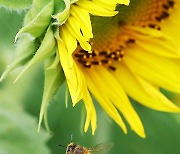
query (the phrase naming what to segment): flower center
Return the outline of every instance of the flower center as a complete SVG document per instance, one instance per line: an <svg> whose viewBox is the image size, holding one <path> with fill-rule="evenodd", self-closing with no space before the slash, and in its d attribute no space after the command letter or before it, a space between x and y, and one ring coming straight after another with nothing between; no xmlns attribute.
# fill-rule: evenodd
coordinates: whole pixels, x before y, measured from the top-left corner
<svg viewBox="0 0 180 154"><path fill-rule="evenodd" d="M117 8L120 12L117 16L109 18L101 18L103 17L93 18L92 16L93 29L94 37L91 41L92 49L92 53L88 53L88 52L84 50L79 46L73 54L76 61L86 68L92 68L99 65L103 65L109 69L115 71L116 67L112 64L116 61L122 61L125 55L125 49L133 46L136 42L136 36L130 31L125 27L129 26L133 26L146 27L152 28L157 30L161 30L161 22L170 16L170 12L174 7L175 2L172 0L150 0L146 1L142 0L131 0L130 6L121 5Z"/></svg>
<svg viewBox="0 0 180 154"><path fill-rule="evenodd" d="M170 16L170 11L174 8L175 2L172 0L148 0L148 2L140 2L143 4L144 7L140 6L136 8L134 15L134 17L131 17L131 24L134 25L145 27L147 26L151 28L156 28L154 29L160 30L161 28L160 26L161 22ZM145 4L142 3L147 3Z"/></svg>

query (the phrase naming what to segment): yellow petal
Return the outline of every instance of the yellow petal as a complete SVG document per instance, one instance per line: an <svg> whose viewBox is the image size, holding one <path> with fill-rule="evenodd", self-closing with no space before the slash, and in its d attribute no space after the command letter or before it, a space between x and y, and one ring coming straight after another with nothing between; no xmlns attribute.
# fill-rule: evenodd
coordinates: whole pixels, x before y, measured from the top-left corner
<svg viewBox="0 0 180 154"><path fill-rule="evenodd" d="M118 3L121 4L129 5L130 1L131 0L117 0Z"/></svg>
<svg viewBox="0 0 180 154"><path fill-rule="evenodd" d="M80 30L81 28L79 23L75 18L71 17L70 16L66 24L65 25L70 33L78 40L81 46L84 50L89 51L91 50L91 47L89 43L86 41L89 41L85 39L87 38L84 38Z"/></svg>
<svg viewBox="0 0 180 154"><path fill-rule="evenodd" d="M67 82L71 96L73 104L75 105L82 97L82 80L80 74L80 73L75 62L74 62L72 67L70 69L68 66L69 62L68 61L68 57L69 59L67 49L62 41L63 40L58 40L57 43L58 43L58 47L60 59L61 64L64 71Z"/></svg>
<svg viewBox="0 0 180 154"><path fill-rule="evenodd" d="M178 19L180 15L180 8L179 10L180 5L180 1L178 0L176 0L175 3L174 8L171 10L170 15L163 23L162 21L162 30L161 28L162 32L163 32L169 36L180 46L180 38L179 40L180 35L180 31L176 29L179 27L180 27L180 20L178 20Z"/></svg>
<svg viewBox="0 0 180 154"><path fill-rule="evenodd" d="M126 49L126 56L123 62L124 62L127 67L134 73L161 87L171 91L180 93L180 68L173 60L158 56L154 55L149 53L145 50L140 49L136 47L134 47L130 49Z"/></svg>
<svg viewBox="0 0 180 154"><path fill-rule="evenodd" d="M111 11L104 8L98 5L91 1L83 0L79 1L78 0L77 5L78 5L88 11L90 14L98 16L113 16L117 14L119 12L117 11Z"/></svg>
<svg viewBox="0 0 180 154"><path fill-rule="evenodd" d="M85 132L87 132L90 122L91 123L92 131L93 136L97 127L97 123L96 125L97 120L96 115L96 111L94 105L92 101L91 96L87 88L86 80L85 79L82 71L80 69L79 71L82 81L82 87L83 99L86 109L87 115L85 124L84 129ZM78 67L80 67L79 65Z"/></svg>
<svg viewBox="0 0 180 154"><path fill-rule="evenodd" d="M110 0L112 1L106 0L93 0L93 2L102 7L109 10L115 10L116 9L117 1L118 0Z"/></svg>
<svg viewBox="0 0 180 154"><path fill-rule="evenodd" d="M87 81L88 87L89 88L91 92L95 97L98 102L110 117L121 127L125 134L126 132L127 134L127 130L125 125L117 110L116 109L107 96L105 92L103 93L102 89L104 88L102 84L104 83L100 82L99 83L99 78L96 77L94 71L88 70L89 71L85 72L86 77L85 75Z"/></svg>
<svg viewBox="0 0 180 154"><path fill-rule="evenodd" d="M60 35L67 49L68 55L68 60L67 58L68 63L69 64L67 64L69 68L71 68L73 64L73 59L72 54L75 50L77 47L77 42L75 38L75 37L72 36L65 26L62 26L61 30L60 28Z"/></svg>
<svg viewBox="0 0 180 154"><path fill-rule="evenodd" d="M88 88L84 88L83 93L83 100L84 100L87 113L87 116L84 128L84 131L87 132L89 125L89 124L91 121L92 131L93 136L97 127L96 122L97 121L96 118L96 113L91 97L87 89Z"/></svg>
<svg viewBox="0 0 180 154"><path fill-rule="evenodd" d="M82 8L81 7L72 5L71 8L71 15L77 19L75 20L78 20L80 24L84 37L87 37L87 41L88 40L93 37L92 30L91 22L89 13L85 10Z"/></svg>
<svg viewBox="0 0 180 154"><path fill-rule="evenodd" d="M104 90L107 91L107 94L110 98L115 106L119 109L126 119L130 125L132 130L133 130L140 136L144 138L145 136L144 129L141 121L139 117L134 109L131 104L126 94L123 89L117 81L110 72L106 71L108 70L102 66L100 66L95 69L98 74L103 77ZM95 74L94 73L93 78L96 75L96 80L98 75Z"/></svg>
<svg viewBox="0 0 180 154"><path fill-rule="evenodd" d="M162 32L166 34L167 35L172 38L172 40L180 46L180 38L179 40L180 36L180 31L176 29L178 28L176 27L180 27L180 23L178 24L173 21L169 19L169 20L166 21L166 25L164 22L164 25L162 27Z"/></svg>
<svg viewBox="0 0 180 154"><path fill-rule="evenodd" d="M155 88L149 83L140 78L137 79L128 69L128 68L120 64L118 64L116 65L118 69L113 73L117 78L121 85L128 95L137 101L141 104L145 106L149 107L156 110L170 112L179 112L180 110L180 108L175 105L168 99L156 88Z"/></svg>
<svg viewBox="0 0 180 154"><path fill-rule="evenodd" d="M129 25L127 34L131 36L136 39L136 44L141 47L145 49L149 52L162 56L176 58L180 58L180 50L178 46L174 43L172 39L168 37L163 33L159 31L154 29L148 28L134 27L136 26L130 27Z"/></svg>
<svg viewBox="0 0 180 154"><path fill-rule="evenodd" d="M170 112L180 112L180 108L178 107L174 104L166 97L158 90L160 89L158 89L151 84L145 80L141 78L139 78L139 80L141 84L144 88L145 91L155 99L167 107L167 111Z"/></svg>

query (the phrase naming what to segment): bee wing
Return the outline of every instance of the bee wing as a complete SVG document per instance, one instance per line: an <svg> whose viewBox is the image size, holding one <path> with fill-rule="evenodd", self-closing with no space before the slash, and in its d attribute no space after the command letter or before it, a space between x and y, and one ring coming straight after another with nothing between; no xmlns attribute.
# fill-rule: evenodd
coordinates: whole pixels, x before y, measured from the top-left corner
<svg viewBox="0 0 180 154"><path fill-rule="evenodd" d="M103 152L110 150L112 148L113 144L112 142L104 142L106 143L102 143L94 146L95 147L88 148L88 150L90 153Z"/></svg>

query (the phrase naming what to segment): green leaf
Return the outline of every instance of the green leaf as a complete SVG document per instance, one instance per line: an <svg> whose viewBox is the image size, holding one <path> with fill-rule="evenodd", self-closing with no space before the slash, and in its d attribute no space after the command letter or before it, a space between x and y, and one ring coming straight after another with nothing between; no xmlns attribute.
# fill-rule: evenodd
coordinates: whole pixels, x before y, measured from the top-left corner
<svg viewBox="0 0 180 154"><path fill-rule="evenodd" d="M38 12L34 18L33 17L34 16L29 13L28 15L27 15L25 20L28 24L24 25L26 26L22 28L17 34L15 38L15 42L17 40L22 33L29 33L32 37L36 38L41 36L45 31L49 25L51 20L51 16L53 12L54 8L54 1L52 0L47 4ZM30 22L30 23L27 22L31 21ZM38 7L37 5L36 7ZM32 18L32 21L31 19Z"/></svg>
<svg viewBox="0 0 180 154"><path fill-rule="evenodd" d="M70 0L59 0L61 1L55 0L55 15L51 16L55 19L55 23L54 21L53 25L60 25L64 24L69 16L70 10L70 4L71 4Z"/></svg>
<svg viewBox="0 0 180 154"><path fill-rule="evenodd" d="M24 65L25 64L32 58L33 54L37 49L37 43L35 41L31 40L30 39L30 38L25 35L21 37L17 44L16 52L17 52L15 56L13 61L8 65L6 69L2 75L0 79L0 82L7 77L8 74L13 70L19 67Z"/></svg>
<svg viewBox="0 0 180 154"><path fill-rule="evenodd" d="M58 61L60 60L56 57L60 57L59 56L57 53L55 59L53 58L48 60L46 64L44 69L45 71L45 83L43 95L43 99L42 101L40 113L39 120L38 130L40 130L41 123L44 115L45 117L45 124L48 130L47 117L47 110L48 104L51 99L54 95L62 83L63 83L64 79L64 75L61 67L59 63L55 62L58 60ZM54 65L57 64L56 66Z"/></svg>
<svg viewBox="0 0 180 154"><path fill-rule="evenodd" d="M32 66L35 64L36 64L55 54L55 49L56 41L54 37L53 32L51 28L52 27L49 27L41 44L35 55L24 69L23 69L14 82L16 82L24 73L26 71Z"/></svg>
<svg viewBox="0 0 180 154"><path fill-rule="evenodd" d="M24 25L28 24L38 15L36 14L40 14L38 13L51 1L49 0L33 0L33 3L31 8L27 14L26 15L24 21Z"/></svg>
<svg viewBox="0 0 180 154"><path fill-rule="evenodd" d="M34 118L23 111L22 107L21 107L20 103L15 102L12 98L9 97L7 93L2 93L1 91L0 96L1 100L0 101L0 107L1 105L0 112L0 119L1 123L0 132L0 153L3 154L49 154L50 152L46 145L45 145L49 137L48 136L43 130L39 134L37 131L37 124Z"/></svg>
<svg viewBox="0 0 180 154"><path fill-rule="evenodd" d="M2 6L6 8L17 10L22 9L26 9L24 8L30 7L31 3L32 5L32 0L0 0L0 6Z"/></svg>

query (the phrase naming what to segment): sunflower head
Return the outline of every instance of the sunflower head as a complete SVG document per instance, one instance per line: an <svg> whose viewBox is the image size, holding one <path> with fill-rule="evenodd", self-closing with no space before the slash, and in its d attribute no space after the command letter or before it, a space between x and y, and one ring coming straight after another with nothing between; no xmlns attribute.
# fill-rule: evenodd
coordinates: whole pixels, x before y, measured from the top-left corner
<svg viewBox="0 0 180 154"><path fill-rule="evenodd" d="M160 88L162 88L176 93L180 93L180 70L179 62L180 54L180 43L178 39L180 35L179 22L178 18L180 14L178 8L180 2L176 0L149 0L145 1L141 0L131 0L131 3L127 0L113 0L109 1L101 0L53 0L42 3L39 8L34 0L32 9L27 13L24 26L17 35L19 42L20 51L16 60L7 69L2 76L1 80L14 68L21 65L28 64L16 80L31 66L41 61L45 61L45 85L43 98L40 115L39 129L44 115L46 121L46 112L49 100L51 99L61 84L66 81L72 100L73 107L81 100L83 100L87 113L84 129L86 133L90 124L92 128L92 135L95 132L97 125L96 111L91 96L93 95L97 101L108 115L120 126L125 133L127 133L127 128L121 115L127 120L132 130L136 132L140 137L145 137L144 129L141 121L135 110L131 104L129 97L143 105L156 110L168 112L179 112L180 109L169 100L166 96L161 93ZM31 35L31 39L26 35L20 35L23 33L27 33ZM22 48L22 43L26 43L26 47Z"/></svg>

